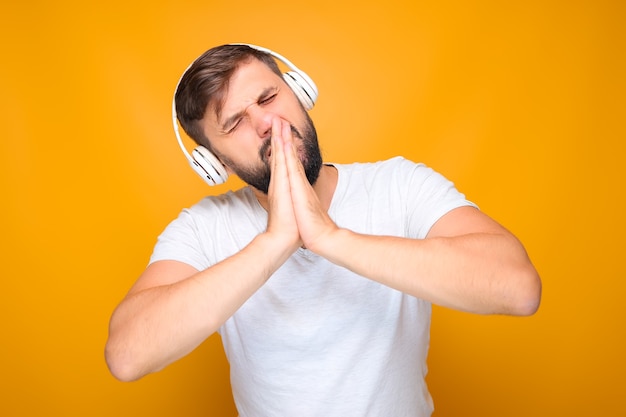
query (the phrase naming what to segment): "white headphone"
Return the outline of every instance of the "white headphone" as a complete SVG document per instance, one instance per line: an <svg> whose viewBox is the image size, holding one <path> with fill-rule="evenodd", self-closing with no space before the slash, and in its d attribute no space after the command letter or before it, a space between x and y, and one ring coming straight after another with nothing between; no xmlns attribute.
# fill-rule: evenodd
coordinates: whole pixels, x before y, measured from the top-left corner
<svg viewBox="0 0 626 417"><path fill-rule="evenodd" d="M175 96L182 78L193 63L183 72L176 86L172 103L172 120L175 134L180 147L194 171L208 184L212 186L224 183L229 178L225 168L218 158L214 155L206 148L202 146L196 147L190 155L184 146L180 135L176 109ZM283 56L277 53L265 48L249 44L231 44L234 45L245 45L255 49L269 54L285 64L291 70L283 74L283 79L293 91L300 102L307 111L313 108L318 96L318 91L317 87L311 78Z"/></svg>

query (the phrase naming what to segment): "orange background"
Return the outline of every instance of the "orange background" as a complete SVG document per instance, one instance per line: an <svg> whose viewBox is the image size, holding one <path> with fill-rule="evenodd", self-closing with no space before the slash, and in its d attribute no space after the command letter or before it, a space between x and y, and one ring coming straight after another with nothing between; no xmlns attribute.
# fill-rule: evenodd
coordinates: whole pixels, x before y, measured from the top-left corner
<svg viewBox="0 0 626 417"><path fill-rule="evenodd" d="M212 337L191 355L163 371L134 383L119 383L109 375L102 356L110 313L144 267L157 235L179 210L206 195L240 185L235 179L218 188L207 188L186 164L171 130L170 102L175 83L187 64L208 47L229 42L251 42L281 52L313 77L321 92L313 114L326 160L338 162L379 160L400 154L424 162L448 176L472 200L522 238L544 281L543 303L538 313L531 318L487 317L434 308L429 382L436 406L435 416L614 416L626 414L625 341L624 172L626 108L624 2L606 0L501 2L493 1L424 1L346 2L322 0L299 5L292 1L257 2L165 1L60 1L0 5L1 91L0 187L2 191L0 247L1 273L0 415L127 416L234 416L226 363L217 337Z"/></svg>

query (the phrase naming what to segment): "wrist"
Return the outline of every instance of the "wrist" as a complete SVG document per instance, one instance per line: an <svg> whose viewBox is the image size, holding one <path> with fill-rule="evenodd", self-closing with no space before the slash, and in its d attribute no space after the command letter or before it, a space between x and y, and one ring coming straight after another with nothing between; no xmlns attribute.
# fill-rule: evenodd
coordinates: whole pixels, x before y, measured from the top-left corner
<svg viewBox="0 0 626 417"><path fill-rule="evenodd" d="M292 235L283 234L275 232L265 231L255 237L254 242L260 246L267 256L275 256L277 255L284 261L300 247L301 241L296 236L295 240Z"/></svg>
<svg viewBox="0 0 626 417"><path fill-rule="evenodd" d="M338 265L345 266L345 263L341 261L353 251L353 249L350 243L355 233L347 229L335 228L332 231L317 239L314 246L307 248L322 257Z"/></svg>

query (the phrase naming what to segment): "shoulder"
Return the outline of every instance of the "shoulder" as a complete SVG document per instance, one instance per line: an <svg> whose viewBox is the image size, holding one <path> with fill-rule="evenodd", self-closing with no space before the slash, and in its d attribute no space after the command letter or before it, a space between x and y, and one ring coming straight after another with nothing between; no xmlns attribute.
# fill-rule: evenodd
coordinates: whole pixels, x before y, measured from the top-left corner
<svg viewBox="0 0 626 417"><path fill-rule="evenodd" d="M252 191L249 188L245 187L235 191L229 191L223 194L205 197L195 204L180 211L178 215L165 229L164 234L170 234L178 232L180 234L199 233L203 236L210 232L212 234L223 228L233 228L232 223L238 219L248 218L254 220L262 209Z"/></svg>
<svg viewBox="0 0 626 417"><path fill-rule="evenodd" d="M348 171L377 170L383 170L403 169L421 167L425 166L424 164L412 161L402 156L396 156L388 159L370 162L355 162L347 164L335 163L330 164L343 171Z"/></svg>
<svg viewBox="0 0 626 417"><path fill-rule="evenodd" d="M176 260L190 265L199 270L207 267L220 260L237 252L265 227L264 212L251 191L245 188L240 190L219 195L206 197L191 207L183 209L175 219L171 221L159 235L151 257L150 263L160 260Z"/></svg>
<svg viewBox="0 0 626 417"><path fill-rule="evenodd" d="M196 213L203 213L207 211L224 210L233 210L249 208L254 206L258 203L253 193L248 186L234 191L229 191L219 195L211 196L207 196L195 204L184 210Z"/></svg>
<svg viewBox="0 0 626 417"><path fill-rule="evenodd" d="M256 216L262 209L253 193L248 186L234 191L228 191L222 194L210 196L206 196L196 203L180 210L178 217L173 221L191 223L204 223L206 222L215 223L215 220L228 221L244 216Z"/></svg>
<svg viewBox="0 0 626 417"><path fill-rule="evenodd" d="M350 183L359 182L370 185L382 181L394 180L396 184L401 183L407 184L411 182L420 181L424 180L434 173L434 170L423 163L412 161L402 156L398 156L388 159L372 162L359 162L348 164L331 164L338 169L340 181L343 180Z"/></svg>

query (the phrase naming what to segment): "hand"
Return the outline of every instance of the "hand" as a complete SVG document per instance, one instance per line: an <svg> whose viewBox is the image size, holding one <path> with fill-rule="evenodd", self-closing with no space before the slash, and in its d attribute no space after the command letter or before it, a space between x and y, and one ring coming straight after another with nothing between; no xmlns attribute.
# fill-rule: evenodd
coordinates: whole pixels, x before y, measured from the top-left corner
<svg viewBox="0 0 626 417"><path fill-rule="evenodd" d="M271 178L268 193L268 202L269 208L267 232L285 240L288 245L292 247L294 251L302 244L299 234L292 202L291 192L285 158L284 138L287 137L291 140L291 132L290 125L279 118L275 118L272 123L271 150L272 150L271 163Z"/></svg>
<svg viewBox="0 0 626 417"><path fill-rule="evenodd" d="M328 215L326 210L321 204L316 192L308 180L298 154L297 144L294 142L289 125L285 123L282 136L283 142L283 149L289 181L291 198L299 235L305 247L314 252L318 253L324 243L325 239L330 237L338 228Z"/></svg>

